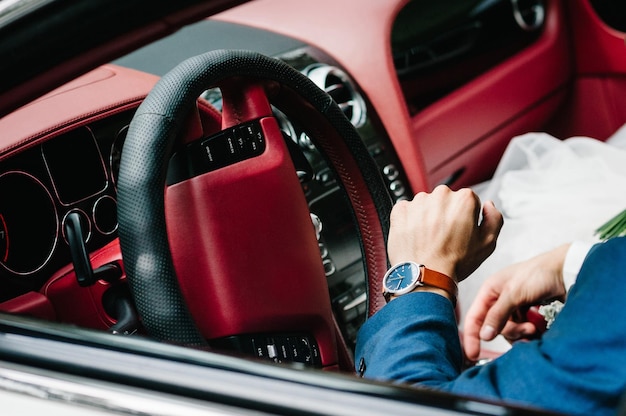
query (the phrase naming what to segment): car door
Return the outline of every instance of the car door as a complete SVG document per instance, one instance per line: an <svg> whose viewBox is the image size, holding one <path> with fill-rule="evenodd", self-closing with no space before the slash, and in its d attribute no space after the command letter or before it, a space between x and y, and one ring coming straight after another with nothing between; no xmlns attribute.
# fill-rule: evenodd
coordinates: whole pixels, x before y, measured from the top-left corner
<svg viewBox="0 0 626 416"><path fill-rule="evenodd" d="M626 8L623 2L608 0L586 0L567 3L568 9L568 25L571 29L573 76L568 88L568 98L549 127L557 137L564 138L576 135L582 135L604 140L617 130L626 121L626 104L622 98L626 92L626 47L624 43L626 24Z"/></svg>

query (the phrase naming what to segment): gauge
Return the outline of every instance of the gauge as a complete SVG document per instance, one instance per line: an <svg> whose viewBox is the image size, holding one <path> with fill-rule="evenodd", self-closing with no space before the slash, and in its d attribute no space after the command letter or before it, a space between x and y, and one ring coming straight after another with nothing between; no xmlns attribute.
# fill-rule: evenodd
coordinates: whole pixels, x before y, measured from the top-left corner
<svg viewBox="0 0 626 416"><path fill-rule="evenodd" d="M117 217L117 202L112 196L103 196L96 201L93 208L93 221L96 228L99 232L105 235L109 235L116 231L118 226Z"/></svg>
<svg viewBox="0 0 626 416"><path fill-rule="evenodd" d="M5 264L8 259L9 249L9 245L7 227L6 223L2 214L0 214L0 254L2 257L1 261Z"/></svg>
<svg viewBox="0 0 626 416"><path fill-rule="evenodd" d="M122 151L128 130L128 126L124 126L118 133L113 142L110 155L110 166L113 183L117 186L117 182L120 166Z"/></svg>
<svg viewBox="0 0 626 416"><path fill-rule="evenodd" d="M51 194L38 179L24 172L8 172L0 176L0 264L10 272L20 275L28 275L40 270L48 261L51 257L57 242L58 223L56 209Z"/></svg>
<svg viewBox="0 0 626 416"><path fill-rule="evenodd" d="M94 135L89 127L81 127L68 132L52 140L43 143L41 147L42 154L56 194L63 205L68 206L102 193L107 187L106 167L104 163ZM79 176L82 180L76 180Z"/></svg>

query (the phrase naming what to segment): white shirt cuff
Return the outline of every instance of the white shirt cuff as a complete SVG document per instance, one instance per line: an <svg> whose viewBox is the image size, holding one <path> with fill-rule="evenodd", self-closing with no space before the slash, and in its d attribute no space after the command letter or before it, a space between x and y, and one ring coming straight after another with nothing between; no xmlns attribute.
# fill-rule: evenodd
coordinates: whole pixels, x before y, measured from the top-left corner
<svg viewBox="0 0 626 416"><path fill-rule="evenodd" d="M597 243L590 242L576 241L571 244L566 255L563 266L563 279L566 292L574 285L579 271L591 247Z"/></svg>

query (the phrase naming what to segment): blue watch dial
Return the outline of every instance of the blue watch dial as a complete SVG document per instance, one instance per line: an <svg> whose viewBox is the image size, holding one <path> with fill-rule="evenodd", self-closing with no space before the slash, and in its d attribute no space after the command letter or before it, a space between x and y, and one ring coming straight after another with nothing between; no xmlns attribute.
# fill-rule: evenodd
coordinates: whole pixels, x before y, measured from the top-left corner
<svg viewBox="0 0 626 416"><path fill-rule="evenodd" d="M396 294L400 294L408 292L416 286L420 273L419 265L414 263L407 262L398 265L389 270L384 279L385 292Z"/></svg>

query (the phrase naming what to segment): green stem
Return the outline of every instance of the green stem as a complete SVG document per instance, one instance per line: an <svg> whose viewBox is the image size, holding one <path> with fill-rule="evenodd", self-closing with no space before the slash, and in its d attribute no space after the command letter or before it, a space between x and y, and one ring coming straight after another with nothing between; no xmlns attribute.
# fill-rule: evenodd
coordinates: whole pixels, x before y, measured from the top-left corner
<svg viewBox="0 0 626 416"><path fill-rule="evenodd" d="M602 240L606 240L610 238L626 235L626 210L624 210L617 215L598 228L594 233Z"/></svg>

